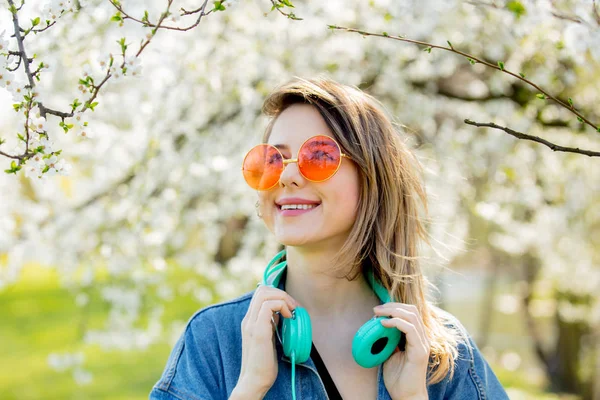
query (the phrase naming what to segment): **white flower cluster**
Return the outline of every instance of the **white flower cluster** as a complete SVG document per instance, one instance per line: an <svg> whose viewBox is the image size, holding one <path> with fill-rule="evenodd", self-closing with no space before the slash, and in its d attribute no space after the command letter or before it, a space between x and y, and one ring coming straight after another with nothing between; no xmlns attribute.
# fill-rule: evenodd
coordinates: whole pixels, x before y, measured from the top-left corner
<svg viewBox="0 0 600 400"><path fill-rule="evenodd" d="M61 175L68 176L72 167L71 165L66 163L64 159L58 160L58 157L54 155L48 158L44 158L39 153L29 160L24 168L26 177L36 177L43 180L50 176ZM48 167L48 170L44 173L45 168Z"/></svg>
<svg viewBox="0 0 600 400"><path fill-rule="evenodd" d="M113 81L118 81L125 75L133 77L137 77L141 76L141 61L138 57L132 56L126 56L122 67L115 61L109 70Z"/></svg>
<svg viewBox="0 0 600 400"><path fill-rule="evenodd" d="M126 56L125 59L124 71L126 71L126 75L134 77L139 77L141 74L141 60L139 57L131 56Z"/></svg>
<svg viewBox="0 0 600 400"><path fill-rule="evenodd" d="M83 113L79 112L74 115L74 116L72 120L74 127L76 130L78 136L85 138L89 138L93 137L93 134L89 127L89 126L88 122L83 119Z"/></svg>
<svg viewBox="0 0 600 400"><path fill-rule="evenodd" d="M46 23L45 20L49 20L50 22L55 21L65 12L69 11L73 11L74 3L72 0L50 0L50 2L46 3L42 9L42 22Z"/></svg>

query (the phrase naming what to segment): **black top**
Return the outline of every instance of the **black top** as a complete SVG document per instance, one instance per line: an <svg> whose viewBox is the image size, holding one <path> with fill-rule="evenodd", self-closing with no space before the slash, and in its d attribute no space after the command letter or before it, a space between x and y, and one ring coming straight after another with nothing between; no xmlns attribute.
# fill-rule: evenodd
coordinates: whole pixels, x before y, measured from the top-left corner
<svg viewBox="0 0 600 400"><path fill-rule="evenodd" d="M324 364L313 342L311 349L310 357L311 357L316 367L317 371L323 382L328 396L330 400L343 400ZM283 289L285 292L285 282L287 275L287 269L285 269L281 276L280 281L283 281ZM279 317L279 326L283 325L282 324L283 318Z"/></svg>
<svg viewBox="0 0 600 400"><path fill-rule="evenodd" d="M327 393L330 400L342 400L342 398L334 383L323 362L313 342L310 355L323 382Z"/></svg>

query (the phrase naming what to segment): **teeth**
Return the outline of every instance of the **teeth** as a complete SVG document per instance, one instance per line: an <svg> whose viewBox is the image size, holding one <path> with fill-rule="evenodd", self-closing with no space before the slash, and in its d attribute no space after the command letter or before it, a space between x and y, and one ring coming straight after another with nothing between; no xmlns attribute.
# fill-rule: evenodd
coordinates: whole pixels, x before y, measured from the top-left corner
<svg viewBox="0 0 600 400"><path fill-rule="evenodd" d="M310 209L316 207L316 205L309 205L305 204L297 205L289 204L287 205L282 205L281 208L283 210L305 209Z"/></svg>

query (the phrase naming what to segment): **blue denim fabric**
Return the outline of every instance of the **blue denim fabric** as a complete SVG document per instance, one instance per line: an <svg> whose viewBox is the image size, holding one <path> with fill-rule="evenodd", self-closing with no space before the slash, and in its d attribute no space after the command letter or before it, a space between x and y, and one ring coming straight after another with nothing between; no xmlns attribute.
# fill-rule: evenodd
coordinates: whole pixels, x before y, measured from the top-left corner
<svg viewBox="0 0 600 400"><path fill-rule="evenodd" d="M242 352L241 323L249 307L254 290L232 300L212 305L198 311L189 321L184 332L175 345L168 359L164 372L150 393L150 400L227 400L236 385L240 373ZM459 356L452 381L447 378L436 384L428 386L429 400L447 399L456 400L490 399L495 400L509 399L497 378L469 335L470 347L464 344L459 344ZM311 358L305 362L296 366L296 400L317 399L328 399L323 383ZM269 400L278 400L291 399L291 361L284 355L281 343L275 339L278 363L278 377L263 399ZM383 381L383 369L381 364L378 368L378 389L377 400L392 400ZM457 326L462 327L454 317Z"/></svg>

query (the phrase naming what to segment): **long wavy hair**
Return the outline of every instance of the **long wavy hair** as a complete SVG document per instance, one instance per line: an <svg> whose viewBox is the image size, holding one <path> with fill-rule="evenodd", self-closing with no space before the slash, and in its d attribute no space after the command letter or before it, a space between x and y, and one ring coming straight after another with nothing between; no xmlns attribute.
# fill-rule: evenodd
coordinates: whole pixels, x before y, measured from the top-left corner
<svg viewBox="0 0 600 400"><path fill-rule="evenodd" d="M430 244L426 230L419 215L419 209L427 216L427 201L425 189L420 177L422 169L417 159L405 143L400 131L396 129L382 104L372 96L354 87L341 84L324 77L309 79L296 77L270 93L263 103L262 111L270 120L263 136L263 143L268 141L273 125L279 114L292 104L301 103L310 104L318 110L345 153L350 155L359 170L360 194L356 220L346 241L335 258L337 262L332 268L333 273L344 271L346 280L354 280L368 268L372 268L375 275L389 292L394 301L415 305L422 317L431 346L428 380L430 384L436 383L448 376L452 378L454 371L454 361L458 355L458 344L461 340L460 333L448 324L448 317L426 299L426 286L433 286L422 273L419 262L418 247L420 239Z"/></svg>

